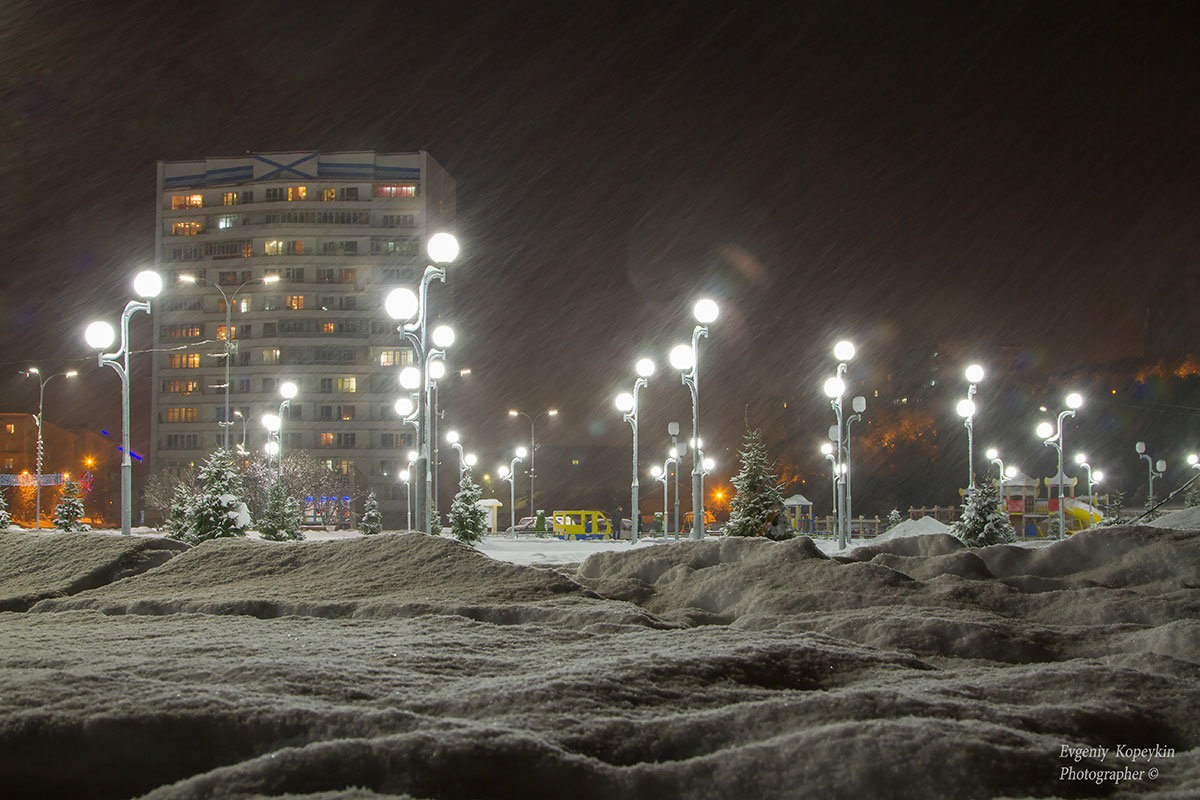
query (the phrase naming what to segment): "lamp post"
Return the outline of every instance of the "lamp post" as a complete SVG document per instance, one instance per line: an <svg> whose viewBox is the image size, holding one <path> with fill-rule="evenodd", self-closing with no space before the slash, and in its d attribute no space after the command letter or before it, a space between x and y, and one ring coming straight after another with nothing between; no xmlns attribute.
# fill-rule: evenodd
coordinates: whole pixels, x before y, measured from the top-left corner
<svg viewBox="0 0 1200 800"><path fill-rule="evenodd" d="M845 445L845 483L847 530L848 535L852 535L852 491L851 446L850 427L851 423L861 420L866 407L866 401L864 396L855 396L852 401L852 408L855 413L846 420Z"/></svg>
<svg viewBox="0 0 1200 800"><path fill-rule="evenodd" d="M1041 422L1037 428L1037 435L1043 439L1044 445L1051 446L1056 450L1058 458L1058 482L1059 486L1058 521L1058 538L1065 538L1065 524L1064 509L1065 505L1064 490L1063 451L1063 422L1068 417L1074 417L1076 410L1083 404L1083 398L1079 393L1073 392L1066 396L1067 409L1058 414L1056 427L1048 422Z"/></svg>
<svg viewBox="0 0 1200 800"><path fill-rule="evenodd" d="M535 423L544 416L553 417L558 415L558 409L550 408L534 416L516 409L510 409L507 414L512 417L524 416L529 422L531 429L529 455L530 462L529 477L529 506L530 516L534 515L534 485L536 473L535 468L536 443L535 432Z"/></svg>
<svg viewBox="0 0 1200 800"><path fill-rule="evenodd" d="M839 362L835 376L827 380L824 385L824 392L829 398L836 417L837 430L836 434L837 470L841 475L845 473L845 432L842 397L846 388L842 376L846 373L849 361L853 359L856 351L854 345L848 341L839 341L834 348L834 354ZM846 549L848 542L848 534L847 499L845 495L845 479L841 478L839 497L837 523L840 549Z"/></svg>
<svg viewBox="0 0 1200 800"><path fill-rule="evenodd" d="M1101 481L1103 477L1102 471L1098 470L1094 472L1084 453L1077 453L1075 457L1075 462L1086 470L1088 486L1088 512L1089 528L1091 525L1091 514L1094 507L1093 502L1093 487Z"/></svg>
<svg viewBox="0 0 1200 800"><path fill-rule="evenodd" d="M1146 460L1148 467L1148 494L1146 503L1146 507L1150 508L1154 505L1153 482L1156 477L1161 478L1165 472L1166 464L1165 460L1160 459L1155 463L1152 458L1146 451L1146 444L1142 441L1138 441L1135 445L1135 450L1139 455L1140 458Z"/></svg>
<svg viewBox="0 0 1200 800"><path fill-rule="evenodd" d="M406 530L412 531L412 486L413 470L414 464L419 460L419 453L415 450L410 450L407 455L407 463L406 468L402 473L407 492L406 503Z"/></svg>
<svg viewBox="0 0 1200 800"><path fill-rule="evenodd" d="M667 532L670 528L669 493L670 467L674 466L676 470L676 485L678 485L678 461L676 457L670 455L664 462L662 467L655 466L651 470L651 475L663 483L664 493L664 518L663 535L665 540Z"/></svg>
<svg viewBox="0 0 1200 800"><path fill-rule="evenodd" d="M232 326L232 305L240 291L248 285L255 283L272 284L280 280L279 275L273 275L250 279L240 284L229 296L222 287L209 279L188 274L180 274L177 279L190 284L205 284L215 289L221 294L225 308L224 360L225 364L224 399L224 413L220 425L224 428L223 447L229 449L229 429L233 423L230 414L230 404L231 358L236 349Z"/></svg>
<svg viewBox="0 0 1200 800"><path fill-rule="evenodd" d="M456 430L451 430L446 433L445 439L459 455L460 463L459 476L461 481L462 474L466 470L464 449Z"/></svg>
<svg viewBox="0 0 1200 800"><path fill-rule="evenodd" d="M968 496L974 491L975 487L973 464L973 419L976 409L973 399L977 389L977 384L982 381L984 374L983 368L977 364L970 364L965 371L965 376L969 384L967 397L959 401L956 407L957 414L964 419L964 425L968 433L968 471L969 475L968 490Z"/></svg>
<svg viewBox="0 0 1200 800"><path fill-rule="evenodd" d="M151 314L151 300L161 292L162 284L161 277L152 270L143 270L135 276L133 283L135 293L144 298L145 302L133 300L128 301L122 313L120 324L120 348L111 354L102 352L112 345L116 335L108 323L100 321L91 323L85 331L85 341L96 351L99 366L109 366L117 372L121 380L122 392L122 463L121 471L122 485L122 535L131 535L132 491L131 487L132 467L129 438L130 434L129 321L133 314L140 311Z"/></svg>
<svg viewBox="0 0 1200 800"><path fill-rule="evenodd" d="M838 466L834 452L834 446L831 442L826 442L821 445L821 452L829 461L831 465L831 480L832 494L831 515L836 526L840 518L838 514L838 483L839 479L837 470Z"/></svg>
<svg viewBox="0 0 1200 800"><path fill-rule="evenodd" d="M638 400L639 390L648 384L648 378L655 372L655 364L650 358L643 358L636 361L635 368L638 377L635 381L632 393L620 393L615 399L616 408L623 413L623 419L631 425L633 436L631 498L631 517L632 521L631 544L637 544L640 524L638 446Z"/></svg>
<svg viewBox="0 0 1200 800"><path fill-rule="evenodd" d="M705 522L703 512L703 474L701 457L699 453L700 432L699 425L699 339L708 336L708 325L716 320L719 314L719 308L713 300L705 298L696 302L693 308L693 315L698 324L694 326L690 346L683 344L678 345L669 352L669 360L673 367L681 372L681 381L689 389L692 400L693 421L692 440L695 444L692 449L693 528L691 534L692 539L703 539L705 535Z"/></svg>
<svg viewBox="0 0 1200 800"><path fill-rule="evenodd" d="M72 370L60 373L55 373L42 379L38 367L30 367L22 373L27 377L35 377L40 381L38 414L34 416L37 429L36 455L35 514L35 529L40 529L40 491L43 461L43 414L45 386L56 377L72 378L78 374L76 370Z"/></svg>
<svg viewBox="0 0 1200 800"><path fill-rule="evenodd" d="M985 454L990 462L998 466L999 482L999 491L1001 498L1003 498L1005 474L1005 470L1003 462L999 457L998 449L994 448L988 448Z"/></svg>
<svg viewBox="0 0 1200 800"><path fill-rule="evenodd" d="M282 479L282 469L284 445L283 423L285 410L290 409L290 402L296 395L298 391L296 384L290 381L286 381L280 385L280 393L283 399L279 407L279 420L280 420L278 433L279 449L277 478Z"/></svg>
<svg viewBox="0 0 1200 800"><path fill-rule="evenodd" d="M261 422L267 433L267 440L264 450L268 456L276 459L276 482L281 475L281 467L282 449L281 440L282 414L267 413L262 415Z"/></svg>
<svg viewBox="0 0 1200 800"><path fill-rule="evenodd" d="M445 283L447 266L457 258L459 251L457 240L449 233L437 233L430 237L426 245L427 254L434 263L442 266L427 265L420 282L417 295L407 288L394 289L385 299L385 309L391 318L403 322L399 329L415 350L416 361L427 374L429 352L427 345L428 322L433 316L429 313L428 288L433 279ZM416 507L419 530L430 534L429 507L432 491L432 444L429 432L430 423L429 392L425 391L418 395L417 447L420 453L417 465L417 476L424 474L426 480L418 482ZM418 386L422 383L418 375Z"/></svg>
<svg viewBox="0 0 1200 800"><path fill-rule="evenodd" d="M680 427L678 422L670 422L668 425L668 435L670 435L672 440L672 446L669 452L670 458L674 460L675 482L674 506L675 536L677 540L681 522L679 503L679 461L681 452L678 445L677 437L679 433Z"/></svg>
<svg viewBox="0 0 1200 800"><path fill-rule="evenodd" d="M246 454L246 419L241 411L235 409L232 413L234 417L240 418L243 423L243 433L241 441L237 448L240 454Z"/></svg>
<svg viewBox="0 0 1200 800"><path fill-rule="evenodd" d="M509 466L501 466L498 471L503 479L510 483L510 526L512 529L514 539L517 535L516 527L515 504L515 489L516 467L528 453L524 447L516 447L514 457L511 461Z"/></svg>

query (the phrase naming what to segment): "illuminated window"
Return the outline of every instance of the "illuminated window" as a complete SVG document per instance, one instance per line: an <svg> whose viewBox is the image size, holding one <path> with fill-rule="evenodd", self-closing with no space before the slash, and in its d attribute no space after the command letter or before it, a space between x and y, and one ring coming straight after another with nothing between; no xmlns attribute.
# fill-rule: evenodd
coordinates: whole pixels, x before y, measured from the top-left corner
<svg viewBox="0 0 1200 800"><path fill-rule="evenodd" d="M339 406L340 418L343 421L351 421L355 419L355 406L351 405Z"/></svg>
<svg viewBox="0 0 1200 800"><path fill-rule="evenodd" d="M334 443L334 432L323 432L319 434L319 446L324 447L332 447Z"/></svg>
<svg viewBox="0 0 1200 800"><path fill-rule="evenodd" d="M195 208L203 206L203 196L200 194L190 194L188 195L178 195L172 196L171 209L177 209Z"/></svg>
<svg viewBox="0 0 1200 800"><path fill-rule="evenodd" d="M354 283L356 280L356 269L339 269L339 282L344 283Z"/></svg>
<svg viewBox="0 0 1200 800"><path fill-rule="evenodd" d="M246 313L252 310L252 301L250 297L235 299L232 308L234 313ZM223 299L218 301L218 312L223 313L226 311L226 301ZM243 283L247 280L245 273L243 273Z"/></svg>
<svg viewBox="0 0 1200 800"><path fill-rule="evenodd" d="M303 240L298 240L296 241L288 241L286 245L285 251L287 255L303 255L305 251L305 244Z"/></svg>
<svg viewBox="0 0 1200 800"><path fill-rule="evenodd" d="M12 422L5 425L5 432L8 434L15 434L15 426Z"/></svg>
<svg viewBox="0 0 1200 800"><path fill-rule="evenodd" d="M306 187L304 186L287 187L287 198L289 201L302 200L306 199Z"/></svg>
<svg viewBox="0 0 1200 800"><path fill-rule="evenodd" d="M400 349L392 349L388 350L384 350L380 352L379 363L380 366L399 366L401 362L402 353L405 352Z"/></svg>
<svg viewBox="0 0 1200 800"><path fill-rule="evenodd" d="M185 236L196 235L201 232L201 223L194 221L180 221L171 224L171 236Z"/></svg>
<svg viewBox="0 0 1200 800"><path fill-rule="evenodd" d="M286 297L286 308L294 310L300 310L304 308L304 295L290 295Z"/></svg>
<svg viewBox="0 0 1200 800"><path fill-rule="evenodd" d="M337 384L337 391L342 392L352 393L356 392L356 377L343 377L338 379Z"/></svg>
<svg viewBox="0 0 1200 800"><path fill-rule="evenodd" d="M169 368L199 368L200 364L200 356L196 353L177 353L169 355Z"/></svg>
<svg viewBox="0 0 1200 800"><path fill-rule="evenodd" d="M263 351L263 363L268 364L278 364L280 359L280 349L268 349Z"/></svg>
<svg viewBox="0 0 1200 800"><path fill-rule="evenodd" d="M323 201L332 201L336 200L336 189L328 188L323 191Z"/></svg>
<svg viewBox="0 0 1200 800"><path fill-rule="evenodd" d="M338 461L334 464L333 469L344 475L350 474L354 468L354 462L351 460L347 460L343 459ZM353 447L352 443L348 446Z"/></svg>
<svg viewBox="0 0 1200 800"><path fill-rule="evenodd" d="M323 322L322 325L322 332L327 334L331 334L335 333L335 322Z"/></svg>
<svg viewBox="0 0 1200 800"><path fill-rule="evenodd" d="M167 422L194 422L198 421L198 408L169 408L167 411Z"/></svg>
<svg viewBox="0 0 1200 800"><path fill-rule="evenodd" d="M284 254L285 243L281 240L270 240L265 243L265 255L276 256Z"/></svg>
<svg viewBox="0 0 1200 800"><path fill-rule="evenodd" d="M226 192L222 194L222 205L229 206L236 205L242 203L248 203L253 201L253 191L242 191L240 192Z"/></svg>
<svg viewBox="0 0 1200 800"><path fill-rule="evenodd" d="M218 218L218 229L226 229L234 227L237 219L236 215L223 215Z"/></svg>
<svg viewBox="0 0 1200 800"><path fill-rule="evenodd" d="M160 327L160 334L161 338L181 339L186 338L199 338L201 335L201 329L199 325L171 325Z"/></svg>
<svg viewBox="0 0 1200 800"><path fill-rule="evenodd" d="M417 188L415 184L375 184L375 197L382 197L396 198L400 197L417 197Z"/></svg>
<svg viewBox="0 0 1200 800"><path fill-rule="evenodd" d="M224 325L219 325L217 328L217 339L224 340L227 338L237 338L237 326L233 325L228 328Z"/></svg>
<svg viewBox="0 0 1200 800"><path fill-rule="evenodd" d="M247 240L240 243L239 249L241 257L250 257L254 255L252 242Z"/></svg>
<svg viewBox="0 0 1200 800"><path fill-rule="evenodd" d="M173 379L164 381L164 390L166 393L187 395L196 392L198 388L198 381L194 380L189 380Z"/></svg>

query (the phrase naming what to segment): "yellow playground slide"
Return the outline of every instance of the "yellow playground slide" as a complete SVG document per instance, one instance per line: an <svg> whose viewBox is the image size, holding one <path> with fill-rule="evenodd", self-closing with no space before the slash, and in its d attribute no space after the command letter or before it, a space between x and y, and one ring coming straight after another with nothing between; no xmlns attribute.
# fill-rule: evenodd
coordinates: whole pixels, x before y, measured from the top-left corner
<svg viewBox="0 0 1200 800"><path fill-rule="evenodd" d="M1091 506L1087 502L1067 497L1063 512L1083 528L1089 528L1097 524L1102 520L1103 516L1099 510ZM1070 528L1075 526L1066 526Z"/></svg>

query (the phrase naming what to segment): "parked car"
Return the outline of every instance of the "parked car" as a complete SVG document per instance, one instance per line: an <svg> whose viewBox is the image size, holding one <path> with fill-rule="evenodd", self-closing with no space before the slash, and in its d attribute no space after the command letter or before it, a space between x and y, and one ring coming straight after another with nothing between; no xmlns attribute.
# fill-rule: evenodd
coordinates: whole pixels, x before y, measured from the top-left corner
<svg viewBox="0 0 1200 800"><path fill-rule="evenodd" d="M517 523L515 527L510 525L505 532L530 532L534 531L536 523L536 517L522 517Z"/></svg>

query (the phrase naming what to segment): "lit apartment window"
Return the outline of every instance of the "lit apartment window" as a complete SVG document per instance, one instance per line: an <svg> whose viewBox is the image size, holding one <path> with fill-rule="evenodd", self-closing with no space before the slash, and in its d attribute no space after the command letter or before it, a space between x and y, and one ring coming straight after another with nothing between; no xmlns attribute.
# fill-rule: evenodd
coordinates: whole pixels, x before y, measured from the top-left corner
<svg viewBox="0 0 1200 800"><path fill-rule="evenodd" d="M356 392L356 377L342 377L337 379L337 391L342 392L352 393Z"/></svg>
<svg viewBox="0 0 1200 800"><path fill-rule="evenodd" d="M267 349L262 352L263 358L263 364L278 364L280 360L280 349Z"/></svg>
<svg viewBox="0 0 1200 800"><path fill-rule="evenodd" d="M217 328L217 339L224 340L227 338L237 338L237 325L230 326L228 328L224 325L219 325Z"/></svg>
<svg viewBox="0 0 1200 800"><path fill-rule="evenodd" d="M201 223L194 221L181 221L171 223L171 236L185 236L196 235L201 232Z"/></svg>
<svg viewBox="0 0 1200 800"><path fill-rule="evenodd" d="M222 205L227 206L237 205L239 201L238 192L226 192L222 194Z"/></svg>
<svg viewBox="0 0 1200 800"><path fill-rule="evenodd" d="M344 475L351 474L354 468L354 461L342 459L334 463L333 468L336 471ZM349 447L353 447L353 444L350 444Z"/></svg>
<svg viewBox="0 0 1200 800"><path fill-rule="evenodd" d="M201 329L199 325L169 325L171 326L161 326L160 333L161 338L179 339L190 338L199 338L201 335Z"/></svg>
<svg viewBox="0 0 1200 800"><path fill-rule="evenodd" d="M319 435L319 447L332 447L334 444L334 432L321 432Z"/></svg>
<svg viewBox="0 0 1200 800"><path fill-rule="evenodd" d="M289 201L302 200L306 199L306 186L296 186L294 187L287 187L287 198Z"/></svg>
<svg viewBox="0 0 1200 800"><path fill-rule="evenodd" d="M198 419L198 408L169 408L167 411L167 422L196 422Z"/></svg>
<svg viewBox="0 0 1200 800"><path fill-rule="evenodd" d="M15 426L12 422L5 425L5 432L8 434L15 434Z"/></svg>
<svg viewBox="0 0 1200 800"><path fill-rule="evenodd" d="M286 297L286 308L294 310L302 310L304 307L304 295L290 295Z"/></svg>
<svg viewBox="0 0 1200 800"><path fill-rule="evenodd" d="M239 247L240 255L245 258L252 257L254 254L252 242L248 240L240 243Z"/></svg>
<svg viewBox="0 0 1200 800"><path fill-rule="evenodd" d="M178 353L169 355L169 368L199 368L200 364L200 356L196 353Z"/></svg>
<svg viewBox="0 0 1200 800"><path fill-rule="evenodd" d="M192 380L173 379L164 381L164 389L165 393L178 394L187 395L196 392L198 388L198 381Z"/></svg>
<svg viewBox="0 0 1200 800"><path fill-rule="evenodd" d="M172 196L171 208L176 209L197 208L203 206L203 196L200 194L189 194L187 195L178 195Z"/></svg>
<svg viewBox="0 0 1200 800"><path fill-rule="evenodd" d="M327 202L336 200L336 189L332 188L328 188L323 191L323 195L322 199Z"/></svg>
<svg viewBox="0 0 1200 800"><path fill-rule="evenodd" d="M288 241L286 245L285 251L287 255L303 255L305 251L305 244L303 240L298 240L296 241Z"/></svg>
<svg viewBox="0 0 1200 800"><path fill-rule="evenodd" d="M322 325L322 332L326 334L331 334L335 333L335 322L323 322Z"/></svg>
<svg viewBox="0 0 1200 800"><path fill-rule="evenodd" d="M417 197L417 188L415 184L388 184L375 184L375 197L382 197L397 198L402 197Z"/></svg>
<svg viewBox="0 0 1200 800"><path fill-rule="evenodd" d="M245 297L235 300L232 307L234 313L246 313L252 310L252 301L250 297ZM224 299L217 301L217 311L224 314L226 310L226 301ZM242 282L246 282L249 280L248 273L243 273L242 278Z"/></svg>
<svg viewBox="0 0 1200 800"><path fill-rule="evenodd" d="M284 254L285 244L283 240L270 240L265 243L265 254L271 256L276 256Z"/></svg>
<svg viewBox="0 0 1200 800"><path fill-rule="evenodd" d="M344 283L354 283L356 280L356 269L339 269L339 282Z"/></svg>
<svg viewBox="0 0 1200 800"><path fill-rule="evenodd" d="M353 421L355 418L355 406L351 405L339 406L340 418L343 421Z"/></svg>
<svg viewBox="0 0 1200 800"><path fill-rule="evenodd" d="M223 215L218 218L218 229L226 229L234 227L236 224L237 219L236 215Z"/></svg>

